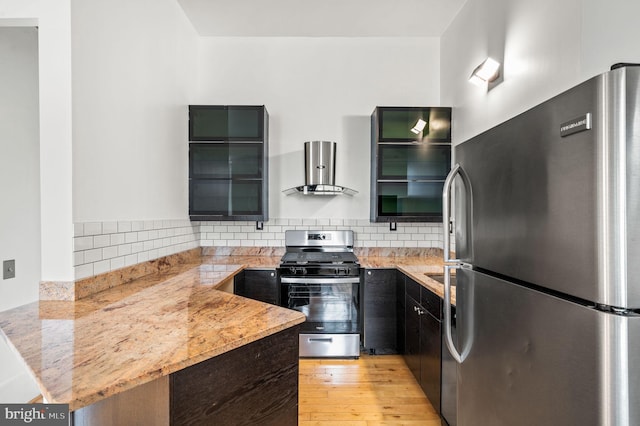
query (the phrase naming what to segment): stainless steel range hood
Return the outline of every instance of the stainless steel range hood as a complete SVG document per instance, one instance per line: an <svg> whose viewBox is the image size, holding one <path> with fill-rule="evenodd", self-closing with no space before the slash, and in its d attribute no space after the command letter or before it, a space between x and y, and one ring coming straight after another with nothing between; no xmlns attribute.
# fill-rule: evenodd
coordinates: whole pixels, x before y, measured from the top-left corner
<svg viewBox="0 0 640 426"><path fill-rule="evenodd" d="M337 195L344 194L352 196L358 192L352 189L337 185L335 185L335 171L336 143L329 141L313 141L304 143L305 153L305 185L295 187L282 191L287 195L299 193L305 195Z"/></svg>

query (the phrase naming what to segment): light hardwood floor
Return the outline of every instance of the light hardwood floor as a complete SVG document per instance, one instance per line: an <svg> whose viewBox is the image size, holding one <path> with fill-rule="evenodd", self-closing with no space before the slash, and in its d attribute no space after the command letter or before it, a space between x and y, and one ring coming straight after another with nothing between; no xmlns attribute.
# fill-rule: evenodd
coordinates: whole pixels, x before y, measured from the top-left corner
<svg viewBox="0 0 640 426"><path fill-rule="evenodd" d="M400 355L381 355L373 356L364 354L357 360L325 359L301 359L299 379L299 426L338 426L407 425L440 426L440 419L410 372Z"/></svg>

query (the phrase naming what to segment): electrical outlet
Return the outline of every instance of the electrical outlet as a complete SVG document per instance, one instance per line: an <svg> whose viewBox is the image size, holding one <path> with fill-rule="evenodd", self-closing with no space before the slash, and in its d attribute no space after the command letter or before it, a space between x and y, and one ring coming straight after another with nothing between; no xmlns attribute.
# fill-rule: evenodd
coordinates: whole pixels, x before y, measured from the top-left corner
<svg viewBox="0 0 640 426"><path fill-rule="evenodd" d="M3 261L3 279L6 279L15 278L15 260L7 260Z"/></svg>

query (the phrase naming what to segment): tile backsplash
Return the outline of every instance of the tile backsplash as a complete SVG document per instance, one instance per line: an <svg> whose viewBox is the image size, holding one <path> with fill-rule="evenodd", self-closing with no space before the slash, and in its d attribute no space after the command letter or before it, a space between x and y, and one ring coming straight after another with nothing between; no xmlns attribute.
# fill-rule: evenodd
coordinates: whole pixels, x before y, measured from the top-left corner
<svg viewBox="0 0 640 426"><path fill-rule="evenodd" d="M367 247L442 248L443 242L442 225L438 223L397 223L397 231L391 231L388 223L372 223L367 219L271 219L264 223L262 230L256 230L256 222L224 221L192 222L188 220L158 220L103 222L87 222L74 224L74 258L75 278L78 280L198 247L283 247L285 230L292 229L337 230L353 230L355 234L355 247Z"/></svg>
<svg viewBox="0 0 640 426"><path fill-rule="evenodd" d="M295 229L334 230L353 230L355 234L355 246L360 247L403 247L420 248L435 247L442 248L443 241L441 223L397 223L397 231L391 231L388 223L372 223L367 219L272 219L264 223L263 230L256 230L256 222L197 222L200 226L200 246L256 246L283 247L285 230Z"/></svg>
<svg viewBox="0 0 640 426"><path fill-rule="evenodd" d="M74 223L74 267L76 280L96 275L199 247L199 225L188 220L148 220L144 221L90 222Z"/></svg>

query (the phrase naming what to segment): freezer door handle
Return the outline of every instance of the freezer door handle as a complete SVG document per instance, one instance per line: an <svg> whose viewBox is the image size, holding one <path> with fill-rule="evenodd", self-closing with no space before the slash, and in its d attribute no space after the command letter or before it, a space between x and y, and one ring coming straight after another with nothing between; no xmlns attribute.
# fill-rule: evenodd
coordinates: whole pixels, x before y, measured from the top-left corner
<svg viewBox="0 0 640 426"><path fill-rule="evenodd" d="M451 322L452 318L451 309L451 269L456 269L461 267L457 265L445 265L444 272L444 316L443 320L444 324L445 341L450 353L457 363L462 364L463 358L456 348L452 336L452 331Z"/></svg>

